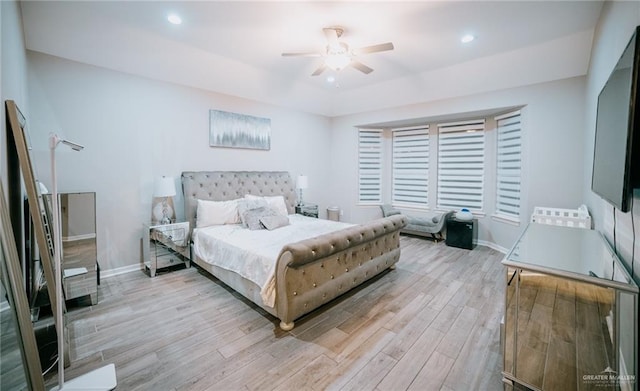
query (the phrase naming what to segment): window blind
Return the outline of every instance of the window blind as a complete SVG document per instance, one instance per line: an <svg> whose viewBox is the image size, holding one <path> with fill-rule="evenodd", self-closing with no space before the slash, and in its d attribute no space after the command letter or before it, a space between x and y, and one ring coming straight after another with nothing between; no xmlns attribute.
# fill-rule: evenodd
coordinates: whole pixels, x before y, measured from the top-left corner
<svg viewBox="0 0 640 391"><path fill-rule="evenodd" d="M441 209L458 209L465 208L478 211L482 210L483 202L484 170L485 143L484 120L478 120L443 124L438 124L438 174L437 207Z"/></svg>
<svg viewBox="0 0 640 391"><path fill-rule="evenodd" d="M496 195L496 213L505 215L519 219L520 211L521 175L522 131L520 117L520 111L516 111L497 117L496 116L497 134L496 155L497 163L496 184L497 188Z"/></svg>
<svg viewBox="0 0 640 391"><path fill-rule="evenodd" d="M394 205L401 205L427 208L428 204L429 146L429 129L427 125L426 127L393 130L392 135L392 201Z"/></svg>
<svg viewBox="0 0 640 391"><path fill-rule="evenodd" d="M359 170L358 174L359 184L359 202L372 204L381 203L382 169L382 130L372 130L360 129L358 143L358 166Z"/></svg>

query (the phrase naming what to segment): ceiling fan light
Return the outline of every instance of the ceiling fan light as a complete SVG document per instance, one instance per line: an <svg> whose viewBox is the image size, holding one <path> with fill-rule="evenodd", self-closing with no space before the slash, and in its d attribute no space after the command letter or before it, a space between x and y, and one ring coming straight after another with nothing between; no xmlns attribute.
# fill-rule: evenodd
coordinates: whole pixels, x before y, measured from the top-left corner
<svg viewBox="0 0 640 391"><path fill-rule="evenodd" d="M348 54L344 53L338 53L336 54L328 54L325 59L325 64L330 68L336 71L343 69L350 64L351 58Z"/></svg>

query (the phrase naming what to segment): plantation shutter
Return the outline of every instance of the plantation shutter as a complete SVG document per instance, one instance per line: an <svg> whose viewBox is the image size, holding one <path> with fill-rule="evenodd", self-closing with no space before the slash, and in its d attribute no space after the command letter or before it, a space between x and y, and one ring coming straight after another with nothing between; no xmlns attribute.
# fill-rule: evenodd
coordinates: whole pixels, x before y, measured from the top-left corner
<svg viewBox="0 0 640 391"><path fill-rule="evenodd" d="M497 117L496 116L497 130L497 143L496 150L497 166L496 183L497 187L496 198L496 213L514 217L519 219L520 208L521 176L522 130L521 128L520 111L516 111Z"/></svg>
<svg viewBox="0 0 640 391"><path fill-rule="evenodd" d="M395 205L412 206L426 208L428 204L428 181L429 159L429 129L427 125L426 127L394 130L392 133L392 161L393 167L392 174L393 178L392 197L392 203Z"/></svg>
<svg viewBox="0 0 640 391"><path fill-rule="evenodd" d="M457 210L463 208L478 211L482 210L483 198L485 141L484 120L462 122L443 124L438 124L438 176L437 207L441 209L452 209Z"/></svg>
<svg viewBox="0 0 640 391"><path fill-rule="evenodd" d="M359 202L365 204L372 204L381 203L382 168L381 170L382 160L382 130L371 130L359 129L358 154L358 164L359 170L358 174L359 182Z"/></svg>

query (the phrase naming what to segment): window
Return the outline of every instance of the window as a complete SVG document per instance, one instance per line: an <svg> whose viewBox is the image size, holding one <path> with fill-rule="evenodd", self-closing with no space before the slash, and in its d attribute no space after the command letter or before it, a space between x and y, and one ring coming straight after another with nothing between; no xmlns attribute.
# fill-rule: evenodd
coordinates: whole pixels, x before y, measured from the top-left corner
<svg viewBox="0 0 640 391"><path fill-rule="evenodd" d="M438 124L438 174L437 207L441 209L457 209L466 208L477 211L482 210L483 201L485 140L484 125L484 120Z"/></svg>
<svg viewBox="0 0 640 391"><path fill-rule="evenodd" d="M496 193L496 214L503 215L517 219L519 219L521 183L521 138L522 134L520 116L520 111L517 111L496 117L497 134L496 155L496 184L497 188Z"/></svg>
<svg viewBox="0 0 640 391"><path fill-rule="evenodd" d="M428 204L429 147L429 129L427 125L426 127L393 130L392 135L392 203L395 205L421 207L426 208Z"/></svg>
<svg viewBox="0 0 640 391"><path fill-rule="evenodd" d="M363 204L377 204L381 203L382 171L382 130L372 130L360 129L358 143L358 164L359 170L358 174L359 182L359 202Z"/></svg>

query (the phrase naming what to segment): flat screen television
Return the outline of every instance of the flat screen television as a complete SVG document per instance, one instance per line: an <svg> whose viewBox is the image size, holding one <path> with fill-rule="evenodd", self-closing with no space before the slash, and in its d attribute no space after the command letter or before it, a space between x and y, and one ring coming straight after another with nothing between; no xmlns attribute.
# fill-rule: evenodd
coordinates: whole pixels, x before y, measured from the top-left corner
<svg viewBox="0 0 640 391"><path fill-rule="evenodd" d="M639 25L599 95L598 100L591 190L622 212L628 212L633 194L633 189L639 187L640 169L640 98L638 86L638 78L640 70L640 41L638 37L640 33Z"/></svg>

